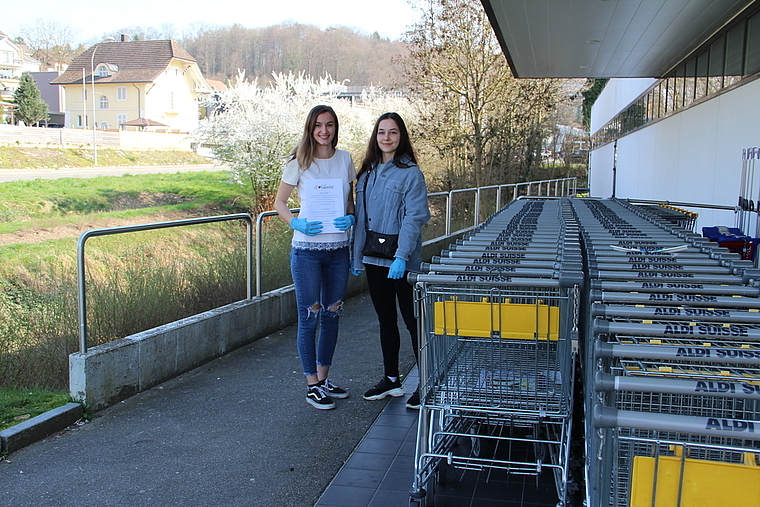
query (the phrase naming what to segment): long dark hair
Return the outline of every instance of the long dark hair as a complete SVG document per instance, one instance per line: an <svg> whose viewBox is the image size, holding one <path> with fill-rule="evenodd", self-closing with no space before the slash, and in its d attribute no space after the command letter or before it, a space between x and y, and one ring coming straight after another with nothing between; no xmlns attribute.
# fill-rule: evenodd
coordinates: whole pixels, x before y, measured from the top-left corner
<svg viewBox="0 0 760 507"><path fill-rule="evenodd" d="M416 154L411 142L405 123L399 114L395 112L389 112L381 115L377 120L375 124L357 177L369 170L376 164L382 161L383 152L381 151L377 141L377 137L380 121L387 119L391 119L397 124L400 136L398 147L394 155L394 162L397 167L404 168L410 167L409 161L416 166L417 163Z"/></svg>
<svg viewBox="0 0 760 507"><path fill-rule="evenodd" d="M334 120L335 126L335 133L331 143L332 148L335 149L338 142L339 124L337 115L331 106L323 105L317 105L311 109L307 116L301 139L289 156L290 161L298 159L300 169L305 170L311 165L315 158L316 142L313 135L318 116L323 113L327 112L331 114Z"/></svg>

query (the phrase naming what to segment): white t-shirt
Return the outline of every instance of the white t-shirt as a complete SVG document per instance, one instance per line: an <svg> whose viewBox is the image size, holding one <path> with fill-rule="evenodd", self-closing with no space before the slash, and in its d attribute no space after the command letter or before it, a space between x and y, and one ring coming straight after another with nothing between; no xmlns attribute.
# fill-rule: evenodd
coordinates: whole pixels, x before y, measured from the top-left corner
<svg viewBox="0 0 760 507"><path fill-rule="evenodd" d="M294 185L298 191L302 208L304 205L303 196L307 194L302 190L308 180L321 179L339 179L343 181L343 192L344 202L348 203L350 184L356 180L356 172L351 155L347 151L336 149L335 154L329 159L315 159L309 168L304 171L300 170L297 159L290 161L285 166L281 180L287 184ZM312 249L333 249L348 245L349 238L348 232L332 233L323 233L313 236L309 236L294 230L292 245L297 248Z"/></svg>

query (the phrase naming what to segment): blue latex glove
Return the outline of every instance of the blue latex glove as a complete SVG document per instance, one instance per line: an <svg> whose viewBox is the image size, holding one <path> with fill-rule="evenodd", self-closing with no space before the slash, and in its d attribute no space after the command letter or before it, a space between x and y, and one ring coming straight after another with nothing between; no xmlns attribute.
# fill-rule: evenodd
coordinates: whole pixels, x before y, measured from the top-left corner
<svg viewBox="0 0 760 507"><path fill-rule="evenodd" d="M291 228L309 236L313 236L319 234L322 230L322 222L318 221L312 222L307 222L307 218L302 218L294 217L289 224Z"/></svg>
<svg viewBox="0 0 760 507"><path fill-rule="evenodd" d="M353 269L350 270L352 275L356 276L360 276L363 272L363 270L355 269L351 268Z"/></svg>
<svg viewBox="0 0 760 507"><path fill-rule="evenodd" d="M355 219L354 215L348 215L343 216L335 218L333 224L336 228L342 231L346 231L352 227L355 223Z"/></svg>
<svg viewBox="0 0 760 507"><path fill-rule="evenodd" d="M398 279L402 278L406 270L406 260L396 257L389 269L388 278L393 279Z"/></svg>

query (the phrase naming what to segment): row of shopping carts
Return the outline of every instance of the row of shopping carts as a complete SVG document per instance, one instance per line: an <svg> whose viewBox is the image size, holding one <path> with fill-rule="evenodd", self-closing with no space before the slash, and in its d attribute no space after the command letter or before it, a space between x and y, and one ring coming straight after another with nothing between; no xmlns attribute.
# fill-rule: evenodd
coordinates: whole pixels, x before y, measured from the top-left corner
<svg viewBox="0 0 760 507"><path fill-rule="evenodd" d="M590 506L638 507L693 507L711 505L760 505L760 311L758 273L748 261L642 207L615 200L573 200L572 205L580 227L589 278L583 302L587 317L582 345L584 373L586 503Z"/></svg>
<svg viewBox="0 0 760 507"><path fill-rule="evenodd" d="M572 208L567 200L523 200L514 202L423 267L423 274L410 275L410 281L415 283L420 343L419 365L421 398L412 503L419 505L431 505L438 476L445 467L490 472L503 469L512 474L539 476L543 472L552 473L558 496L563 502L568 494L569 463L575 355L581 286L583 282L582 256Z"/></svg>
<svg viewBox="0 0 760 507"><path fill-rule="evenodd" d="M513 202L408 278L415 286L420 335L420 412L411 503L431 506L438 477L446 467L484 472L504 470L511 474L541 476L552 473L559 505L574 505L579 498L590 507L687 507L707 505L760 505L760 272L747 260L692 232L696 216L677 209L632 205L621 200L565 199L525 199ZM586 481L579 495L570 495L580 476ZM575 448L570 441L578 435L583 445Z"/></svg>

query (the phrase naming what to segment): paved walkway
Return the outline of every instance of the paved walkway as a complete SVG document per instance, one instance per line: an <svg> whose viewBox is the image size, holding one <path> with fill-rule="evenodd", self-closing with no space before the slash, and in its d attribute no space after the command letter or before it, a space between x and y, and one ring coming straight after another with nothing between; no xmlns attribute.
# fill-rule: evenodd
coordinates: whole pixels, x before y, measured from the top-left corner
<svg viewBox="0 0 760 507"><path fill-rule="evenodd" d="M290 327L95 414L94 420L22 449L0 460L0 507L78 507L82 505L137 507L399 507L409 506L409 491L413 480L417 412L405 409L405 397L373 402L363 400L361 394L382 376L376 319L367 294L347 300L341 324L341 334L333 369L335 382L351 391L349 399L337 400L336 410L317 411L305 402L305 388L295 347L295 327ZM553 507L558 501L550 468L539 478L509 475L504 472L459 472L452 469L447 471L448 481L436 493L436 507ZM418 375L407 339L402 348L402 371L411 371L404 383L408 394L417 387Z"/></svg>
<svg viewBox="0 0 760 507"><path fill-rule="evenodd" d="M367 294L347 300L341 324L341 334L333 369L335 382L351 391L351 398L336 401L337 409L319 412L305 402L305 386L295 346L295 327L291 327L224 356L172 380L97 413L93 421L20 450L0 462L0 506L77 506L84 505L145 507L168 506L313 506L388 403L364 401L360 395L381 377L382 371L376 319ZM407 339L402 350L402 371L410 370L414 358ZM402 487L408 489L411 475Z"/></svg>

